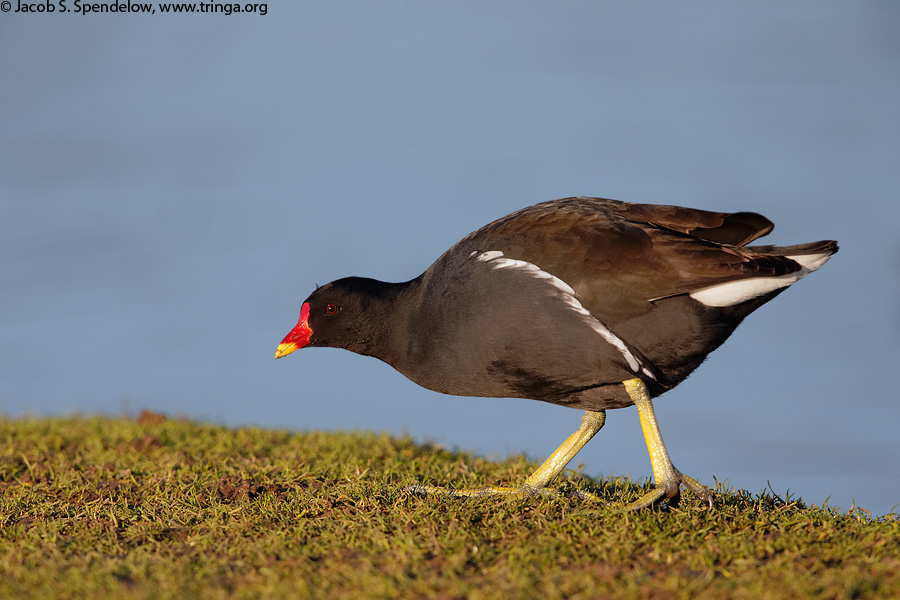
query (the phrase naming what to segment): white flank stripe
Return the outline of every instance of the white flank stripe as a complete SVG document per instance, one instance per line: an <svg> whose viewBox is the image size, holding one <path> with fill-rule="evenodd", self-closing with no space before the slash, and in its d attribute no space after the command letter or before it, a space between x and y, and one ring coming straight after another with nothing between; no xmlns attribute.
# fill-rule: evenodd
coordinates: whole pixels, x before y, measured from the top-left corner
<svg viewBox="0 0 900 600"><path fill-rule="evenodd" d="M822 253L787 257L799 263L803 268L795 273L774 277L762 277L752 278L715 285L691 292L690 297L709 307L723 307L732 306L769 293L791 285L811 272L822 266L830 257L832 253Z"/></svg>
<svg viewBox="0 0 900 600"><path fill-rule="evenodd" d="M489 263L493 269L518 269L536 278L546 281L563 293L562 299L570 308L581 315L584 322L620 352L626 360L630 368L636 372L640 371L652 379L656 379L647 367L643 367L624 342L588 311L583 306L578 300L575 295L574 289L562 280L529 262L504 257L502 252L498 251L479 252L475 251L470 254L479 260Z"/></svg>

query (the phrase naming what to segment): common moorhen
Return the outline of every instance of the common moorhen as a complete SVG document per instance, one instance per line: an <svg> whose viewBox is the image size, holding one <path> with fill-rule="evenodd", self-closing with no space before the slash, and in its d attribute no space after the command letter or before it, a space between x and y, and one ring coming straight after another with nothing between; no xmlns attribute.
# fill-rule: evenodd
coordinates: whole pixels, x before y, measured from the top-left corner
<svg viewBox="0 0 900 600"><path fill-rule="evenodd" d="M585 410L581 425L519 488L447 489L415 485L413 491L466 496L488 494L553 495L546 487L605 422L605 410L637 405L657 488L626 508L643 508L666 498L677 503L681 483L711 505L711 491L674 468L663 443L650 400L678 385L733 332L744 317L823 264L839 249L833 240L783 247L746 245L774 228L770 220L749 211L729 214L673 206L636 204L598 198L576 197L540 203L505 216L468 235L437 259L422 275L404 283L389 283L357 276L340 279L317 288L302 304L299 322L277 348L276 359L307 346L337 347L381 359L423 387L452 395L528 398Z"/></svg>

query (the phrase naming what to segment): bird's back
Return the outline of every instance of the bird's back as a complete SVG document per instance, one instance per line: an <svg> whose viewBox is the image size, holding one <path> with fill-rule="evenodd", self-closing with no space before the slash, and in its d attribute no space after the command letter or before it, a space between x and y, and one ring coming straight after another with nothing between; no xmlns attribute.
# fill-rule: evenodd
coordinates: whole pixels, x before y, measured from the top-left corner
<svg viewBox="0 0 900 600"><path fill-rule="evenodd" d="M423 385L451 394L487 396L520 396L596 410L631 403L619 382L637 375L646 380L655 396L678 384L727 338L744 317L810 271L821 266L838 247L830 241L786 247L745 245L772 230L772 223L756 213L719 213L671 206L635 204L595 198L568 198L534 205L500 219L468 235L439 258L421 277L420 305L414 316L416 330L429 332L413 343L409 376Z"/></svg>

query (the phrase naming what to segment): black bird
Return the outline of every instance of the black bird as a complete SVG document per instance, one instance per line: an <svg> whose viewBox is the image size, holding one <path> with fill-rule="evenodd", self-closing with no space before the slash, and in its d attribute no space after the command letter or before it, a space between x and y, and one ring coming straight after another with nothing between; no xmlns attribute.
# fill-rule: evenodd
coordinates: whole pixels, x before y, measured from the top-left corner
<svg viewBox="0 0 900 600"><path fill-rule="evenodd" d="M585 410L581 425L520 488L446 490L416 485L414 491L468 496L485 494L552 495L547 486L605 422L605 410L637 405L657 488L626 508L643 508L666 498L678 502L681 483L711 505L711 491L674 468L662 440L650 400L676 386L733 332L744 317L823 264L839 249L833 240L783 247L746 245L774 229L770 220L751 212L727 214L673 206L636 204L598 198L574 197L536 204L497 220L468 235L437 259L423 274L407 282L391 283L356 276L340 279L317 288L302 305L299 322L277 348L276 359L307 346L337 347L383 360L419 385L442 393L467 396L529 398Z"/></svg>

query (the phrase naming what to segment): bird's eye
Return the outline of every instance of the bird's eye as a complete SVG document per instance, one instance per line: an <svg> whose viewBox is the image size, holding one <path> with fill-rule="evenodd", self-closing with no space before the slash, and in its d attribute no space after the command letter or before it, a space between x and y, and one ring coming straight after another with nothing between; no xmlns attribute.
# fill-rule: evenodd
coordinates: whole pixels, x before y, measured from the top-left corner
<svg viewBox="0 0 900 600"><path fill-rule="evenodd" d="M338 308L335 304L331 303L330 303L326 305L325 309L325 313L331 315L335 314L337 312Z"/></svg>

